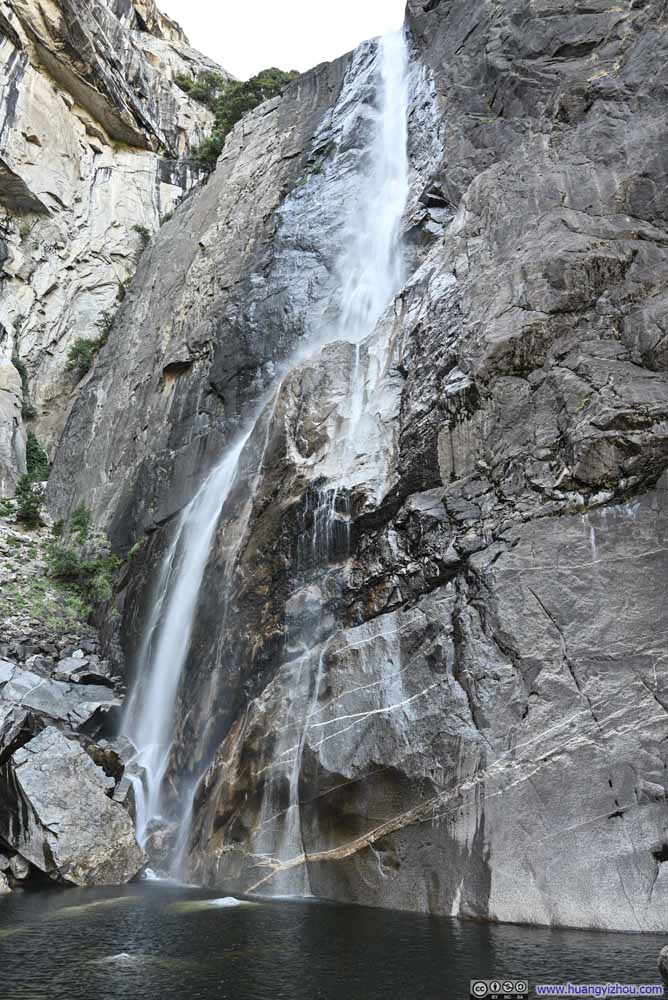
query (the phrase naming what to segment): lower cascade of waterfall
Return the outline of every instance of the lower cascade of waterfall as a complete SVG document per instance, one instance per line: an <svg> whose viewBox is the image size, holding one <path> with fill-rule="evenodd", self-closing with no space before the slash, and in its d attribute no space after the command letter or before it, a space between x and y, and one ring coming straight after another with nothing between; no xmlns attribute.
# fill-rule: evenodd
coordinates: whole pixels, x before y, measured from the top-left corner
<svg viewBox="0 0 668 1000"><path fill-rule="evenodd" d="M407 41L403 30L386 36L378 42L375 69L378 92L367 148L360 153L357 171L349 179L351 190L335 272L335 301L339 304L337 320L309 348L320 351L324 344L342 341L353 346L354 357L343 424L328 456L326 481L305 498L309 537L301 539L298 562L325 566L331 557L345 558L350 551L352 514L349 489L354 486L356 441L363 432L364 418L373 385L364 344L403 285L405 272L402 224L409 192L408 132L409 64ZM202 585L220 521L244 465L242 457L261 420L267 420L267 436L286 375L276 386L270 403L227 452L171 529L172 535L154 587L151 610L136 664L135 685L127 705L123 731L137 750L132 767L138 841L150 849L151 834L157 823L173 820L174 804L166 804L165 787L171 760L180 694L196 622ZM290 654L288 642L286 655L298 687L302 671L309 671L308 703L294 703L301 718L288 720L292 733L302 731L287 748L279 738L276 754L290 754L290 800L279 853L292 854L297 840L299 771L306 727L313 712L324 668L327 644L297 656ZM180 790L180 816L171 851L171 875L179 875L187 849L193 803L197 781ZM220 594L221 620L226 619L229 594ZM254 473L257 487L265 458L262 452ZM246 511L250 511L254 490L251 473ZM269 799L263 808L263 820L268 820L273 807Z"/></svg>
<svg viewBox="0 0 668 1000"><path fill-rule="evenodd" d="M137 836L141 845L145 846L150 823L161 816L163 783L169 760L176 699L191 640L200 588L220 514L235 482L241 453L247 441L246 437L231 449L179 518L157 582L152 612L146 630L139 657L140 674L126 710L124 733L137 749L132 780L134 786Z"/></svg>

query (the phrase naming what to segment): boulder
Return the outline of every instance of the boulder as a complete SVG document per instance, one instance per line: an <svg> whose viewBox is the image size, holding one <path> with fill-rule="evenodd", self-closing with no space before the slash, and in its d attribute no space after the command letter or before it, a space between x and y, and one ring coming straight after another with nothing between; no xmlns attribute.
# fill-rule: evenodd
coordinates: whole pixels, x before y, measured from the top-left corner
<svg viewBox="0 0 668 1000"><path fill-rule="evenodd" d="M95 685L107 687L114 687L114 682L110 675L106 661L101 661L95 654L87 657L82 653L80 657L75 654L71 657L59 661L54 676L55 680L68 683L83 685Z"/></svg>
<svg viewBox="0 0 668 1000"><path fill-rule="evenodd" d="M666 987L668 987L668 946L664 946L659 955L658 966L661 977Z"/></svg>
<svg viewBox="0 0 668 1000"><path fill-rule="evenodd" d="M138 873L144 862L144 854L136 843L132 821L124 808L109 797L114 787L114 780L105 775L78 743L68 739L52 725L16 753L0 770L0 797L7 805L0 815L0 836L33 865L56 881L83 886L126 883Z"/></svg>
<svg viewBox="0 0 668 1000"><path fill-rule="evenodd" d="M15 667L10 678L0 689L0 711L5 706L14 706L30 710L34 713L66 724L77 731L90 722L97 713L104 715L113 709L120 708L121 702L107 686L87 685L83 690L80 686L48 679L36 674Z"/></svg>
<svg viewBox="0 0 668 1000"><path fill-rule="evenodd" d="M20 881L26 880L30 874L30 865L24 858L17 854L10 859L9 868L13 877Z"/></svg>
<svg viewBox="0 0 668 1000"><path fill-rule="evenodd" d="M0 693L4 685L12 679L17 665L12 661L4 659L0 659Z"/></svg>

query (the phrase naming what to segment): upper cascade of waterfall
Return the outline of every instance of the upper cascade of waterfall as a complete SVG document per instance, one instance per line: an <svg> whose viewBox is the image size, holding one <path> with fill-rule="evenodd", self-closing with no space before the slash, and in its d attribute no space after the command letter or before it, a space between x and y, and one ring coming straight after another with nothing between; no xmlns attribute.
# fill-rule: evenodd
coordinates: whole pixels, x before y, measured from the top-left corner
<svg viewBox="0 0 668 1000"><path fill-rule="evenodd" d="M370 335L400 289L406 275L401 232L409 190L408 132L407 113L409 96L408 49L404 32L395 32L379 40L374 49L369 76L357 75L355 64L342 101L366 121L364 140L349 158L348 150L335 149L332 158L345 157L345 169L336 171L346 189L337 255L333 265L334 285L326 296L335 303L334 320L307 345L314 351L336 340L354 345L357 361L353 367L347 406L349 417L341 431L343 442L332 442L333 457L342 469L348 457L347 441L355 432L365 402L359 371L360 343ZM134 783L139 840L145 845L150 836L151 824L166 811L163 793L177 721L179 692L188 660L202 584L220 519L240 472L240 460L263 415L255 416L234 447L230 448L178 520L154 588L152 606L138 658L135 686L126 711L124 731L137 748ZM188 830L179 830L175 857L181 855ZM189 824L190 808L183 800L189 793L182 790L183 826ZM256 486L265 460L261 450L255 475ZM274 410L283 384L281 379L273 389ZM221 607L220 621L226 621L227 607ZM219 596L223 605L230 599L227 591ZM321 237L326 244L326 226Z"/></svg>
<svg viewBox="0 0 668 1000"><path fill-rule="evenodd" d="M405 261L402 249L401 225L409 194L408 128L407 113L409 98L408 48L404 31L397 31L382 37L378 43L378 86L371 141L363 157L362 168L351 183L342 246L336 270L341 300L340 312L333 336L356 344L368 336L403 284L405 276Z"/></svg>

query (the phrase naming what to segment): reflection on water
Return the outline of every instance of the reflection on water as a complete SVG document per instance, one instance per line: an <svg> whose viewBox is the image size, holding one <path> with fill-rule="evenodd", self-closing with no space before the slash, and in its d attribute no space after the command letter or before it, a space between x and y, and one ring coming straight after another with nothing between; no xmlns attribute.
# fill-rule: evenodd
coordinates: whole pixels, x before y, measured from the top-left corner
<svg viewBox="0 0 668 1000"><path fill-rule="evenodd" d="M17 893L0 899L0 979L2 1000L257 1000L461 1000L467 996L470 978L527 978L532 982L600 981L657 982L656 959L664 940L656 936L624 935L473 924L377 910L301 902L269 901L251 904L156 881L123 888L43 893Z"/></svg>
<svg viewBox="0 0 668 1000"><path fill-rule="evenodd" d="M28 929L23 927L4 927L0 926L0 942L4 939L17 934L24 933Z"/></svg>
<svg viewBox="0 0 668 1000"><path fill-rule="evenodd" d="M78 915L83 916L90 914L94 911L115 906L132 904L141 900L139 895L125 896L115 898L98 900L88 903L71 906L62 906L50 912L50 917L65 917L70 918Z"/></svg>
<svg viewBox="0 0 668 1000"><path fill-rule="evenodd" d="M213 908L230 908L254 906L259 905L258 903L250 900L240 899L233 897L225 897L223 898L204 899L198 898L181 901L174 903L170 906L170 911L183 913L196 912Z"/></svg>

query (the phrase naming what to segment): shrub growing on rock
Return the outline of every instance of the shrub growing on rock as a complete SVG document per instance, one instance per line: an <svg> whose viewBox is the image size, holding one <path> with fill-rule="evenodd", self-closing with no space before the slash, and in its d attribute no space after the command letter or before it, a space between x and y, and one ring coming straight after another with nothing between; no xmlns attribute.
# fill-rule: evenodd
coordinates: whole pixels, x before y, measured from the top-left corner
<svg viewBox="0 0 668 1000"><path fill-rule="evenodd" d="M88 372L92 366L96 355L101 345L98 339L77 338L69 349L67 364L67 370L73 372L80 381Z"/></svg>
<svg viewBox="0 0 668 1000"><path fill-rule="evenodd" d="M112 554L109 540L105 534L93 530L91 513L83 502L75 509L70 522L70 536L64 539L62 530L54 534L47 548L48 573L51 578L67 583L76 588L85 602L94 605L105 603L113 599L114 587L122 562Z"/></svg>
<svg viewBox="0 0 668 1000"><path fill-rule="evenodd" d="M47 560L49 576L75 587L85 602L94 605L104 604L114 596L114 586L122 562L111 552L111 544L104 532L93 530L93 517L85 503L80 503L70 518L70 535L65 539L62 524L53 529L53 537L47 548Z"/></svg>
<svg viewBox="0 0 668 1000"><path fill-rule="evenodd" d="M141 247L142 251L147 248L151 241L151 232L146 226L139 224L135 224L133 227L134 231L139 235L142 245Z"/></svg>
<svg viewBox="0 0 668 1000"><path fill-rule="evenodd" d="M54 540L48 545L47 554L49 576L56 580L66 582L76 587L84 601L96 605L110 601L113 597L115 581L121 565L120 560L111 554L107 544L90 548L84 553L77 544L67 544Z"/></svg>
<svg viewBox="0 0 668 1000"><path fill-rule="evenodd" d="M88 541L92 520L92 516L85 503L81 502L72 514L71 524L72 532L77 538L80 544L83 545Z"/></svg>

